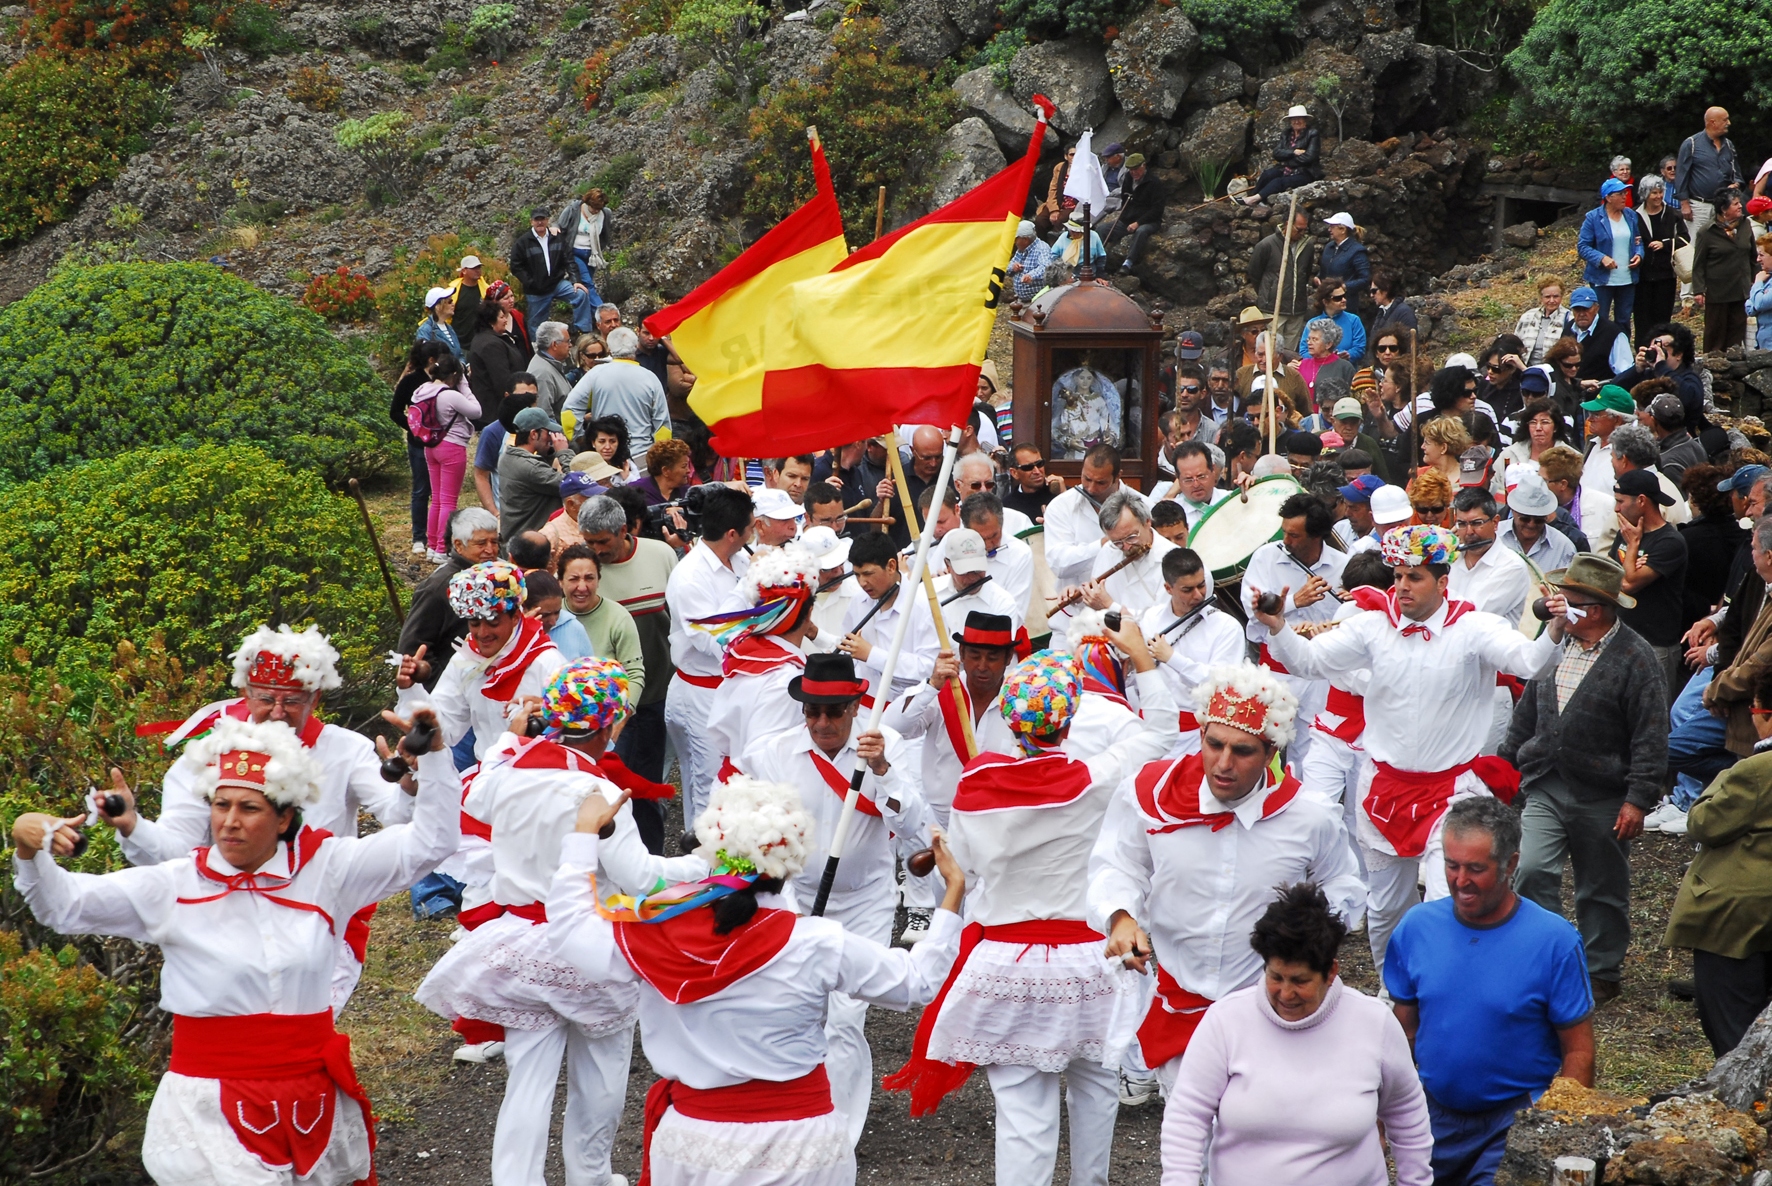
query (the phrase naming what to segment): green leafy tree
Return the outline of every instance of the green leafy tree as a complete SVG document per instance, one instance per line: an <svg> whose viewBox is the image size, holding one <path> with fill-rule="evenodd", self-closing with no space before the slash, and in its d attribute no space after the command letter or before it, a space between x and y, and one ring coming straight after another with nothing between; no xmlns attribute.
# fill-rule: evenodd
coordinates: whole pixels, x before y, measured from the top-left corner
<svg viewBox="0 0 1772 1186"><path fill-rule="evenodd" d="M768 10L753 0L686 0L675 16L671 29L685 48L713 63L734 91L736 104L740 110L749 109L765 54L762 32Z"/></svg>
<svg viewBox="0 0 1772 1186"><path fill-rule="evenodd" d="M473 11L467 26L467 36L471 43L482 48L495 65L505 57L516 34L517 18L515 6L509 2L480 5Z"/></svg>
<svg viewBox="0 0 1772 1186"><path fill-rule="evenodd" d="M887 185L895 215L917 210L929 198L931 173L940 158L942 133L956 114L952 89L933 81L929 71L900 61L898 47L883 44L878 19L846 20L835 35L836 51L812 78L794 79L771 92L763 104L751 112L750 134L757 148L750 161L751 183L746 195L746 212L777 220L812 196L813 184L807 155L805 127L816 126L824 143L850 243L863 244L871 238L878 186Z"/></svg>
<svg viewBox="0 0 1772 1186"><path fill-rule="evenodd" d="M144 445L194 446L206 442L256 446L333 484L393 471L400 456L400 436L386 415L390 393L365 356L334 338L317 315L208 265L123 263L66 270L0 311L0 483L36 478L68 463Z"/></svg>
<svg viewBox="0 0 1772 1186"><path fill-rule="evenodd" d="M334 129L335 141L361 163L366 181L366 196L372 207L404 200L419 175L414 143L410 134L410 119L401 111L378 112L362 119L342 120Z"/></svg>
<svg viewBox="0 0 1772 1186"><path fill-rule="evenodd" d="M1140 0L1009 0L1000 7L1001 28L1043 39L1071 36L1084 37L1101 37L1141 6Z"/></svg>
<svg viewBox="0 0 1772 1186"><path fill-rule="evenodd" d="M1222 53L1234 47L1253 42L1270 42L1282 36L1297 36L1299 0L1181 0L1181 9L1201 34L1202 49L1208 52Z"/></svg>
<svg viewBox="0 0 1772 1186"><path fill-rule="evenodd" d="M1704 106L1725 99L1736 121L1732 135L1740 145L1772 133L1772 7L1762 3L1725 6L1706 0L1549 0L1506 63L1529 114L1605 127L1613 143L1674 142L1697 129Z"/></svg>

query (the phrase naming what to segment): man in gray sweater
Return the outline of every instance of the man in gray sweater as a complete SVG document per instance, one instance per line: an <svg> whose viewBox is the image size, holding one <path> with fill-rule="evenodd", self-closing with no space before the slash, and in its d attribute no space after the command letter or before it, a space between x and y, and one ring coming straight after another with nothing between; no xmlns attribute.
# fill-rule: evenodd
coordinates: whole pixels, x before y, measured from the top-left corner
<svg viewBox="0 0 1772 1186"><path fill-rule="evenodd" d="M1668 700L1660 663L1648 642L1618 619L1618 608L1633 608L1635 600L1622 592L1623 569L1606 557L1582 553L1566 569L1546 576L1564 594L1571 612L1555 668L1530 682L1518 701L1500 755L1521 770L1523 843L1514 885L1518 893L1552 912L1559 911L1564 857L1573 863L1575 908L1596 1004L1617 997L1629 935L1629 841L1641 833L1644 815L1659 800L1667 767Z"/></svg>

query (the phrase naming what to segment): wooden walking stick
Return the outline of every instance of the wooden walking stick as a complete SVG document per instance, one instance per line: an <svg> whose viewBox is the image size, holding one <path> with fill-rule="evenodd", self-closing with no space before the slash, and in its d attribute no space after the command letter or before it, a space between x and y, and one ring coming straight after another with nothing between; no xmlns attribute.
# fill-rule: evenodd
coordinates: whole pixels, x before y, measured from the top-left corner
<svg viewBox="0 0 1772 1186"><path fill-rule="evenodd" d="M812 916L822 916L828 903L842 855L858 806L861 784L869 767L858 756L811 912ZM876 731L891 697L891 685L905 640L911 615L908 606L896 621L892 642L882 670L881 685L876 689L875 702L865 731ZM950 430L938 479L938 488L944 488L951 480L962 428L956 424ZM914 583L921 580L934 533L925 531L919 537L909 579Z"/></svg>
<svg viewBox="0 0 1772 1186"><path fill-rule="evenodd" d="M376 557L398 625L404 626L405 614L382 547L376 532L358 480L354 477L349 479L348 486L355 498Z"/></svg>
<svg viewBox="0 0 1772 1186"><path fill-rule="evenodd" d="M878 190L874 234L874 239L878 240L883 232L883 225L886 203L887 186L881 185Z"/></svg>
<svg viewBox="0 0 1772 1186"><path fill-rule="evenodd" d="M1269 453L1277 453L1277 424L1274 367L1275 345L1284 298L1286 277L1296 209L1296 190L1292 190L1284 230L1282 257L1277 282L1273 318L1270 322L1267 336L1266 369L1264 388L1264 412L1267 418Z"/></svg>

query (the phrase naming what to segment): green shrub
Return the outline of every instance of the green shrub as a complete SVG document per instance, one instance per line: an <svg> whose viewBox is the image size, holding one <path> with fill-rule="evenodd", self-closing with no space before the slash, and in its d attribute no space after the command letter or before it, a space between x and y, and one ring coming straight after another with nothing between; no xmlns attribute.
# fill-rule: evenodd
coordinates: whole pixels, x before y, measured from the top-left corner
<svg viewBox="0 0 1772 1186"><path fill-rule="evenodd" d="M386 415L390 392L366 359L332 337L319 317L208 265L124 263L66 270L0 311L0 481L18 481L46 474L54 467L143 445L251 444L331 483L390 472L400 457L400 437Z"/></svg>
<svg viewBox="0 0 1772 1186"><path fill-rule="evenodd" d="M120 174L131 152L137 149L145 112L154 106L154 90L148 83L130 77L124 60L97 55L73 58L43 53L27 57L0 75L0 242L16 242L69 215L87 190Z"/></svg>
<svg viewBox="0 0 1772 1186"><path fill-rule="evenodd" d="M644 165L644 158L640 153L626 152L613 157L591 180L586 188L602 188L611 207L618 207L626 190L639 175Z"/></svg>
<svg viewBox="0 0 1772 1186"><path fill-rule="evenodd" d="M407 197L420 172L415 162L414 143L410 133L410 118L400 111L388 111L374 114L362 119L343 119L334 129L335 141L361 163L365 179L365 195L372 208L398 202Z"/></svg>
<svg viewBox="0 0 1772 1186"><path fill-rule="evenodd" d="M763 71L766 51L760 31L767 18L767 9L753 0L685 0L672 23L672 32L690 54L692 63L707 61L715 65L724 83L732 89L739 110L748 109L756 86Z"/></svg>
<svg viewBox="0 0 1772 1186"><path fill-rule="evenodd" d="M79 963L74 949L24 951L18 934L0 930L0 1088L0 1180L14 1182L53 1173L108 1139L145 1102L155 1079L137 1051L124 1038L140 1010L136 993L108 980L95 969Z"/></svg>
<svg viewBox="0 0 1772 1186"><path fill-rule="evenodd" d="M52 666L80 704L96 700L122 643L140 650L161 637L167 654L192 671L222 664L244 635L260 623L320 624L340 652L345 687L328 701L352 712L383 704L392 676L382 659L394 636L392 613L357 508L348 497L329 492L316 475L284 465L252 447L205 445L128 451L0 491L0 672L22 674Z"/></svg>
<svg viewBox="0 0 1772 1186"><path fill-rule="evenodd" d="M1001 28L1017 30L1040 39L1068 36L1099 37L1140 7L1139 0L1008 0L1000 7Z"/></svg>
<svg viewBox="0 0 1772 1186"><path fill-rule="evenodd" d="M970 63L972 68L989 67L996 82L1005 90L1011 89L1012 81L1009 71L1009 64L1020 50L1028 44L1027 32L1020 28L1006 28L1000 30L979 50Z"/></svg>
<svg viewBox="0 0 1772 1186"><path fill-rule="evenodd" d="M749 131L758 148L749 161L751 183L746 194L746 212L770 219L781 219L814 193L804 128L814 124L820 131L851 244L863 244L871 238L878 186L887 185L893 215L915 211L928 201L931 171L939 158L942 132L953 120L956 103L951 89L933 79L927 70L901 62L899 47L882 45L878 19L846 20L835 36L836 53L810 78L795 78L770 92L763 104L750 112Z"/></svg>
<svg viewBox="0 0 1772 1186"><path fill-rule="evenodd" d="M468 237L453 233L431 238L420 252L409 255L396 248L395 264L383 275L375 290L375 307L382 326L374 347L378 361L391 371L402 367L414 341L417 328L426 316L422 298L430 287L447 284L457 275L460 259L471 253L484 260L484 281L505 280L520 290L520 286L509 276L504 247L489 238Z"/></svg>
<svg viewBox="0 0 1772 1186"><path fill-rule="evenodd" d="M1182 11L1199 31L1203 50L1220 53L1247 42L1270 42L1279 36L1296 34L1299 9L1298 0L1181 0Z"/></svg>
<svg viewBox="0 0 1772 1186"><path fill-rule="evenodd" d="M447 68L466 72L471 66L465 35L460 23L448 21L442 25L442 33L435 51L422 63L425 70L435 73Z"/></svg>
<svg viewBox="0 0 1772 1186"><path fill-rule="evenodd" d="M272 6L248 0L232 7L216 26L230 44L240 47L256 58L292 52L300 47L300 41L283 27L280 16Z"/></svg>
<svg viewBox="0 0 1772 1186"><path fill-rule="evenodd" d="M466 31L466 36L469 43L482 49L494 65L498 64L508 51L516 32L516 9L512 3L493 3L477 6L471 15Z"/></svg>
<svg viewBox="0 0 1772 1186"><path fill-rule="evenodd" d="M1732 135L1737 144L1750 144L1772 131L1772 10L1760 3L1723 8L1703 0L1549 0L1506 62L1529 112L1558 120L1600 126L1615 145L1672 144L1698 130L1702 109L1709 102L1726 102L1734 119Z"/></svg>

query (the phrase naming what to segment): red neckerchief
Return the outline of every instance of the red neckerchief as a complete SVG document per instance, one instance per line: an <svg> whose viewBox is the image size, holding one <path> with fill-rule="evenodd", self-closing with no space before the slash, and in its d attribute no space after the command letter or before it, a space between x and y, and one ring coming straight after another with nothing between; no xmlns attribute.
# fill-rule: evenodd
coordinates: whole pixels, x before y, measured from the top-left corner
<svg viewBox="0 0 1772 1186"><path fill-rule="evenodd" d="M750 921L723 936L715 933L712 908L695 909L661 923L614 923L616 942L633 971L669 1001L678 1005L696 1002L716 994L771 962L786 946L793 933L797 916L788 910L760 908Z"/></svg>
<svg viewBox="0 0 1772 1186"><path fill-rule="evenodd" d="M746 635L729 646L722 656L722 674L727 677L738 675L762 675L784 666L804 668L805 662L804 653L772 636Z"/></svg>
<svg viewBox="0 0 1772 1186"><path fill-rule="evenodd" d="M1397 605L1395 589L1381 591L1368 586L1361 586L1351 591L1349 597L1362 609L1384 612L1393 627L1397 627L1404 636L1420 635L1424 641L1432 642L1435 632L1425 624L1411 621L1406 624ZM1445 602L1445 619L1440 629L1448 628L1466 613L1475 611L1476 607L1470 602L1448 598Z"/></svg>
<svg viewBox="0 0 1772 1186"><path fill-rule="evenodd" d="M969 760L970 751L967 742L960 705L956 700L956 692L963 702L967 719L972 719L973 707L969 694L962 680L950 680L948 685L936 691L939 709L947 738L955 754L963 763Z"/></svg>
<svg viewBox="0 0 1772 1186"><path fill-rule="evenodd" d="M1078 800L1089 790L1092 780L1087 764L1058 751L1025 758L995 753L980 754L966 765L957 785L952 807L952 811L978 813L1022 808L1041 809L1065 806Z"/></svg>
<svg viewBox="0 0 1772 1186"><path fill-rule="evenodd" d="M332 837L330 831L303 826L294 845L287 845L291 869L287 876L254 872L223 874L209 867L208 860L210 846L199 847L194 851L195 870L201 877L224 887L219 892L200 898L176 898L177 904L202 904L219 900L237 892L258 894L268 901L294 909L316 913L326 920L329 929L336 930L333 918L317 904L276 896L277 892L288 889L302 868L311 862L323 843Z"/></svg>
<svg viewBox="0 0 1772 1186"><path fill-rule="evenodd" d="M851 779L840 771L815 748L810 748L807 752L815 768L826 783L840 798L847 798ZM878 818L882 815L876 803L864 795L858 794L858 808L862 813Z"/></svg>
<svg viewBox="0 0 1772 1186"><path fill-rule="evenodd" d="M1171 761L1148 762L1135 778L1135 789L1141 812L1158 826L1145 829L1149 835L1165 834L1193 826L1208 826L1215 832L1231 825L1237 819L1234 811L1203 813L1200 804L1200 793L1205 775L1202 756L1196 753ZM1278 785L1268 782L1260 820L1271 818L1285 809L1296 796L1302 784L1288 773Z"/></svg>
<svg viewBox="0 0 1772 1186"><path fill-rule="evenodd" d="M515 642L506 657L496 662L487 672L479 694L503 706L514 699L519 684L529 665L546 650L555 649L539 619L522 617Z"/></svg>

